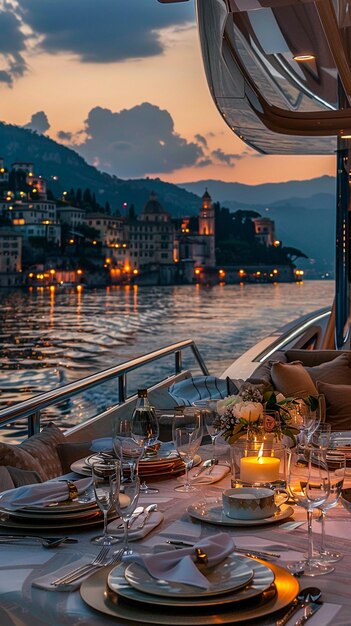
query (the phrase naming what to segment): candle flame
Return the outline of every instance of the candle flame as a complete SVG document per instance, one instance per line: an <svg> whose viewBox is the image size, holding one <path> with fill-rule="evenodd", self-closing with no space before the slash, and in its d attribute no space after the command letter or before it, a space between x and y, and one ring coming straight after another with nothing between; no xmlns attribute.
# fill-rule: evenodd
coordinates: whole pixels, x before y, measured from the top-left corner
<svg viewBox="0 0 351 626"><path fill-rule="evenodd" d="M258 463L262 463L262 459L264 446L264 443L262 443L260 449L258 453L257 460Z"/></svg>

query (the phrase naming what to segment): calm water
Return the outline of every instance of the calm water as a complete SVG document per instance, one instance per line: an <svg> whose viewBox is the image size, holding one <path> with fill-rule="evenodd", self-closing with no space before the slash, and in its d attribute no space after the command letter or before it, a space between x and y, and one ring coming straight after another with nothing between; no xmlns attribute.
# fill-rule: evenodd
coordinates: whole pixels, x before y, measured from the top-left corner
<svg viewBox="0 0 351 626"><path fill-rule="evenodd" d="M42 291L0 293L0 330L1 344L0 405L4 406L127 360L179 340L190 338L195 340L211 374L219 374L240 354L271 331L306 313L331 304L334 293L333 282L310 281L303 284L291 284L200 287L195 286L147 287L119 287L102 290L78 292L74 289L66 292ZM96 391L90 391L59 408L47 410L45 418L59 415L60 421L68 426L93 415L117 400L115 385L111 383ZM134 391L139 386L155 382L173 371L174 356L142 370L128 379L128 392ZM184 365L191 368L193 363L189 353L189 360L184 357Z"/></svg>

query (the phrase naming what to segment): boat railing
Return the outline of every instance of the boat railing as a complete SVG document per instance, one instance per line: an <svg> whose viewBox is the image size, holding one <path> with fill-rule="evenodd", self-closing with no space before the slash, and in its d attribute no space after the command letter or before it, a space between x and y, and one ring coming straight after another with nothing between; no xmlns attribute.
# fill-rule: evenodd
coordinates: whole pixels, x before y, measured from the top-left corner
<svg viewBox="0 0 351 626"><path fill-rule="evenodd" d="M184 349L191 349L197 364L205 376L209 373L204 361L194 341L189 339L178 342L94 374L76 381L26 400L4 409L0 410L0 428L8 424L27 418L28 436L32 436L40 431L41 413L47 407L66 401L72 397L92 388L117 378L118 382L118 406L128 401L127 391L127 377L128 373L160 359L174 354L175 360L174 374L179 374L183 371L182 362L182 354Z"/></svg>

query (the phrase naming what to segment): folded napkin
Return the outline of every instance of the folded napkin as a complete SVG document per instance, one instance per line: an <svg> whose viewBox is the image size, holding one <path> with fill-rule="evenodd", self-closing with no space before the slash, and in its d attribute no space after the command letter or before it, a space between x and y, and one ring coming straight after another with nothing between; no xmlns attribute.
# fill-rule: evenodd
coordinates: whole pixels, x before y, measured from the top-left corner
<svg viewBox="0 0 351 626"><path fill-rule="evenodd" d="M134 522L132 527L128 532L128 541L135 541L141 539L147 535L163 521L164 517L161 512L156 511L151 513L149 517L143 526L141 526L143 518L143 515L140 516L141 521L138 527L138 519ZM122 542L124 536L124 530L117 527L122 523L120 518L119 518L108 524L108 532L115 537L120 537Z"/></svg>
<svg viewBox="0 0 351 626"><path fill-rule="evenodd" d="M200 468L198 467L193 468L189 473L189 478L191 483L196 484L211 484L217 482L221 480L228 474L230 470L229 466L216 465L212 467L212 471L209 475L208 472L209 468L203 471L198 477L194 478L194 475L198 472ZM181 478L184 480L184 477Z"/></svg>
<svg viewBox="0 0 351 626"><path fill-rule="evenodd" d="M234 540L226 533L220 533L199 541L195 546L178 550L173 550L150 555L135 555L127 556L122 559L126 562L136 562L144 567L155 578L183 584L195 586L205 590L209 589L210 584L206 576L201 573L195 563L196 559L196 548L201 548L202 551L206 553L208 560L207 567L212 567L220 563L229 555L234 551Z"/></svg>
<svg viewBox="0 0 351 626"><path fill-rule="evenodd" d="M0 507L15 511L27 506L38 507L55 502L62 502L69 499L69 489L66 481L48 481L48 482L20 487L3 492L0 496ZM82 494L92 485L92 478L85 478L73 482L78 491L78 495Z"/></svg>

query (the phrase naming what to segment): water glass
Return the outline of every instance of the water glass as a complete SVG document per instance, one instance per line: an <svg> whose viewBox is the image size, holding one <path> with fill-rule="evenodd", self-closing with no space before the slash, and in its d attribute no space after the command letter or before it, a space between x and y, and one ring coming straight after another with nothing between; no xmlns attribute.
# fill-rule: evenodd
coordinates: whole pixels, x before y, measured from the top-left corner
<svg viewBox="0 0 351 626"><path fill-rule="evenodd" d="M334 508L338 503L342 492L346 468L346 455L337 451L328 450L327 455L327 460L329 469L330 483L330 491L327 499L319 508L321 512L320 520L322 525L321 534L320 559L322 563L332 563L340 560L343 556L341 552L334 550L327 549L325 539L325 525L327 512L330 508Z"/></svg>
<svg viewBox="0 0 351 626"><path fill-rule="evenodd" d="M108 534L107 530L108 512L112 507L113 503L113 497L111 485L112 481L116 480L117 473L119 473L119 467L115 462L111 463L96 462L92 464L92 474L93 486L96 502L100 510L102 511L104 520L104 526L103 535L92 538L93 543L101 545L111 545L117 542L117 539Z"/></svg>
<svg viewBox="0 0 351 626"><path fill-rule="evenodd" d="M220 424L219 417L217 410L217 401L197 401L192 404L197 407L201 410L204 425L211 439L212 445L212 461L217 463L216 454L216 440L223 431Z"/></svg>
<svg viewBox="0 0 351 626"><path fill-rule="evenodd" d="M121 518L123 520L124 532L123 555L130 555L134 553L128 542L128 537L129 523L138 501L140 490L140 480L138 476L133 478L129 476L123 481L122 476L121 467L119 463L119 469L112 482L112 490L113 502L117 513ZM123 493L130 501L122 507L120 499L121 487L123 482ZM124 505L125 503L125 497L124 499Z"/></svg>
<svg viewBox="0 0 351 626"><path fill-rule="evenodd" d="M127 466L130 472L130 476L133 480L137 472L137 465L144 452L144 447L140 445L132 438L131 425L131 420L123 417L117 417L114 422L113 427L113 446L116 457L121 462L122 468L122 475L123 473L123 466Z"/></svg>
<svg viewBox="0 0 351 626"><path fill-rule="evenodd" d="M311 441L312 447L327 451L326 450L330 447L331 429L331 424L325 423L321 423L312 434Z"/></svg>
<svg viewBox="0 0 351 626"><path fill-rule="evenodd" d="M203 432L201 411L194 409L184 409L184 415L176 414L173 419L172 428L173 441L174 445L185 465L186 471L186 477L185 484L174 489L181 492L191 492L197 489L189 482L189 470L192 466L194 462L194 458L202 440Z"/></svg>
<svg viewBox="0 0 351 626"><path fill-rule="evenodd" d="M288 461L287 480L287 486L289 494L294 500L296 504L303 507L307 512L308 528L308 552L304 569L304 575L309 576L320 576L334 571L333 567L319 562L319 559L313 558L313 545L312 524L313 510L322 506L328 499L330 492L330 481L329 472L324 451L311 448L305 448L304 453L304 462L302 462L301 455L292 450L287 450Z"/></svg>

